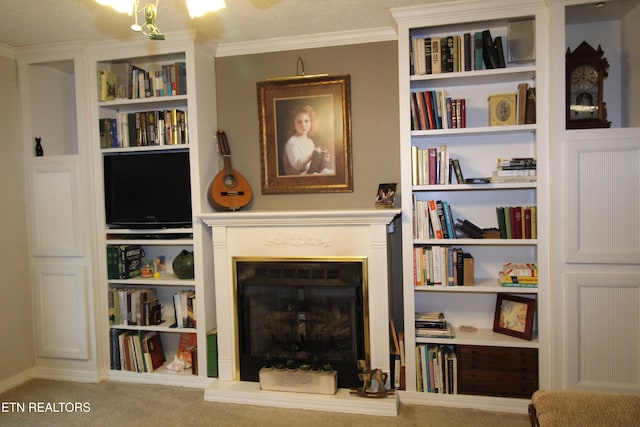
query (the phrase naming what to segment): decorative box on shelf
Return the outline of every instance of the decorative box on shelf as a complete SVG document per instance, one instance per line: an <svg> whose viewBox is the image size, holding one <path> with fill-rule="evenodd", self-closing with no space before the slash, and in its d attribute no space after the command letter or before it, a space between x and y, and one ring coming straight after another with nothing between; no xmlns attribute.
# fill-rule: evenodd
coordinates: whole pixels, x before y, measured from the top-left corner
<svg viewBox="0 0 640 427"><path fill-rule="evenodd" d="M289 369L261 368L259 373L260 390L295 392L331 395L337 393L337 371L316 371L296 369L294 370Z"/></svg>

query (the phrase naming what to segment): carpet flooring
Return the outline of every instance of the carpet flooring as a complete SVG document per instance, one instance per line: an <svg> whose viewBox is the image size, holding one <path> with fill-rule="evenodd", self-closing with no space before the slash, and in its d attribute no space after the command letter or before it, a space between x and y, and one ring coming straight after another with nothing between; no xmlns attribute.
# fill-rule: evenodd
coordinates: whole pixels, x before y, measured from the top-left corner
<svg viewBox="0 0 640 427"><path fill-rule="evenodd" d="M280 426L322 427L329 426L370 427L376 425L387 427L399 426L444 427L454 426L493 427L501 426L514 427L529 427L528 415L523 414L501 413L477 410L401 404L398 417L361 415L221 403L204 401L203 390L177 387L111 382L92 384L35 379L0 394L0 426L106 426L259 426L263 427Z"/></svg>

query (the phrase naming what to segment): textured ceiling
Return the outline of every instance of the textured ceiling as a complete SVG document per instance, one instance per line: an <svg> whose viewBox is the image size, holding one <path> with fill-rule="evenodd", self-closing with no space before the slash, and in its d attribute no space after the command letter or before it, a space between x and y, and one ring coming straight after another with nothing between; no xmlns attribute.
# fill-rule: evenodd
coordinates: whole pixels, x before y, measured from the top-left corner
<svg viewBox="0 0 640 427"><path fill-rule="evenodd" d="M389 8L440 2L449 0L282 0L265 9L259 9L249 0L226 0L227 7L221 11L191 20L187 14L185 0L160 0L158 7L158 17L156 24L163 33L195 28L200 36L223 43L227 43L358 29L389 28L393 25ZM129 27L134 18L116 12L109 7L100 5L93 0L0 0L0 42L16 47L45 43L81 40L93 41L132 37Z"/></svg>

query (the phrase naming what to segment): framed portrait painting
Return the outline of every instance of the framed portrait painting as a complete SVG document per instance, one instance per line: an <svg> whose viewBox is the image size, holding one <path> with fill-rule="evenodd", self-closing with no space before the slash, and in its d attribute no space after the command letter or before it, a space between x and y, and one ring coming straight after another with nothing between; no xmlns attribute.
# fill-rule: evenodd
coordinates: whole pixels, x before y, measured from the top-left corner
<svg viewBox="0 0 640 427"><path fill-rule="evenodd" d="M498 294L496 304L494 320L493 331L504 334L528 340L532 339L533 324L536 301L535 299L511 295Z"/></svg>
<svg viewBox="0 0 640 427"><path fill-rule="evenodd" d="M333 76L304 76L288 79L270 80L257 83L260 138L262 194L310 193L331 192L353 192L351 149L350 84L350 75Z"/></svg>

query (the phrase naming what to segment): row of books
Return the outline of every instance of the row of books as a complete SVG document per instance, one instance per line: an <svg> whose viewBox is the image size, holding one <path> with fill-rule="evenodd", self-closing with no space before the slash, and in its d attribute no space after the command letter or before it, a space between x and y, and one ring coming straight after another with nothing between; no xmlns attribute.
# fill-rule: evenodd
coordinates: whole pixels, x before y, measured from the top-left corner
<svg viewBox="0 0 640 427"><path fill-rule="evenodd" d="M422 148L415 146L411 146L412 178L412 185L443 185L452 184L454 175L457 183L460 184L465 183L465 181L459 159L451 157L446 145L441 145L438 150L436 147Z"/></svg>
<svg viewBox="0 0 640 427"><path fill-rule="evenodd" d="M157 325L162 322L161 306L158 299L156 289L154 288L135 289L131 288L113 288L108 291L109 320L111 325L131 325L148 326Z"/></svg>
<svg viewBox="0 0 640 427"><path fill-rule="evenodd" d="M196 317L196 305L195 300L196 298L195 291L191 290L185 290L177 292L173 296L173 302L176 322L175 326L179 328L196 328L197 324Z"/></svg>
<svg viewBox="0 0 640 427"><path fill-rule="evenodd" d="M414 266L414 286L474 286L474 258L470 253L466 253L461 248L433 245L431 246L417 246L413 248Z"/></svg>
<svg viewBox="0 0 640 427"><path fill-rule="evenodd" d="M537 206L509 206L507 207L496 207L496 212L499 232L502 239L537 239Z"/></svg>
<svg viewBox="0 0 640 427"><path fill-rule="evenodd" d="M415 333L417 338L454 338L454 332L452 327L447 322L443 313L439 312L427 312L425 313L416 313L415 320Z"/></svg>
<svg viewBox="0 0 640 427"><path fill-rule="evenodd" d="M445 394L457 394L457 386L458 380L457 376L458 370L457 356L454 347L448 345L418 344L416 347L416 379L417 391L422 392Z"/></svg>
<svg viewBox="0 0 640 427"><path fill-rule="evenodd" d="M138 372L152 372L164 365L165 360L165 356L161 339L159 334L154 331L127 331L111 329L110 358L110 363L111 369Z"/></svg>
<svg viewBox="0 0 640 427"><path fill-rule="evenodd" d="M187 95L186 76L186 63L180 61L172 64L162 65L160 70L147 71L140 67L129 63L123 63L111 64L111 69L98 70L98 87L99 101L109 101L117 99L135 99L164 96Z"/></svg>
<svg viewBox="0 0 640 427"><path fill-rule="evenodd" d="M499 272L498 279L498 283L504 287L538 287L538 269L536 263L517 263L509 262L504 264L501 272Z"/></svg>
<svg viewBox="0 0 640 427"><path fill-rule="evenodd" d="M462 98L458 99L452 98L446 94L445 90L427 90L421 91L411 92L411 130L418 130L447 129L466 128L466 99Z"/></svg>
<svg viewBox="0 0 640 427"><path fill-rule="evenodd" d="M450 206L447 201L437 200L419 200L414 197L414 209L413 213L414 219L414 236L418 239L426 239L430 238L441 239L452 239L456 238L455 222L453 220L453 216Z"/></svg>
<svg viewBox="0 0 640 427"><path fill-rule="evenodd" d="M101 148L117 148L143 146L188 144L188 133L187 112L176 109L169 110L159 110L124 113L118 113L118 118L103 118L99 119L100 142Z"/></svg>
<svg viewBox="0 0 640 427"><path fill-rule="evenodd" d="M410 41L410 71L412 75L436 74L442 73L469 71L487 69L502 68L506 66L505 61L502 37L498 36L493 38L489 29L472 33L468 32L461 35L451 35L443 37L429 37L413 36Z"/></svg>

